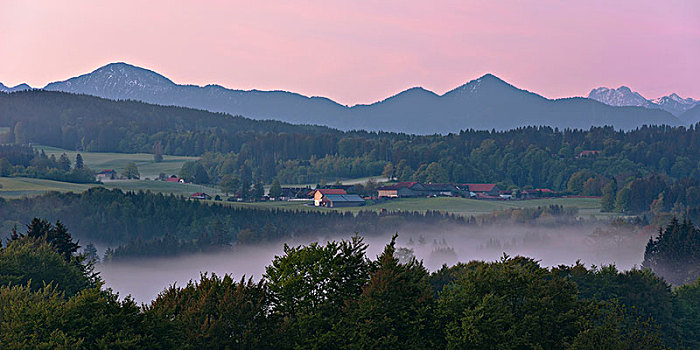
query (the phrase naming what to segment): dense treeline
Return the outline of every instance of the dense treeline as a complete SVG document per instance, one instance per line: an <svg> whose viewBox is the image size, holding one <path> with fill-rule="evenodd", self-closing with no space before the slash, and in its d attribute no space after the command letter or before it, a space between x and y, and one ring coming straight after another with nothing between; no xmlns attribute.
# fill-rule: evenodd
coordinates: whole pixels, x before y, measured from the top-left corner
<svg viewBox="0 0 700 350"><path fill-rule="evenodd" d="M409 228L413 229L443 224L458 225L468 223L463 217L437 212L395 212L383 214L367 211L356 214L333 211L304 211L272 210L230 207L218 203L210 204L177 196L146 192L125 192L95 187L83 193L49 193L41 196L3 201L0 205L0 216L6 229L30 220L34 214L52 220L60 219L71 228L76 237L83 241L122 246L108 252L111 257L116 258L136 255L141 256L152 256L217 249L234 242L244 244L279 240L285 238L314 235L319 236L358 232L366 235Z"/></svg>
<svg viewBox="0 0 700 350"><path fill-rule="evenodd" d="M54 155L48 156L42 151L38 152L32 147L24 145L0 145L0 176L15 176L41 178L62 181L81 183L91 183L96 181L92 170L84 166L81 155L77 154L74 167L65 153L57 159Z"/></svg>
<svg viewBox="0 0 700 350"><path fill-rule="evenodd" d="M625 132L606 127L584 130L557 130L547 127L528 127L509 131L462 131L458 134L422 136L382 133L377 134L359 132L334 135L330 140L319 135L263 135L237 152L204 154L200 161L214 182L224 175L241 176L241 169L250 168L255 177L267 182L276 177L283 183L300 183L348 177L375 176L381 173L399 180L441 183L496 182L508 187L543 187L580 194L600 196L605 185L614 177L621 182L655 173L664 174L671 178L700 177L700 136L695 128L647 127ZM299 144L310 145L323 144L322 153L297 148Z"/></svg>
<svg viewBox="0 0 700 350"><path fill-rule="evenodd" d="M603 211L614 211L632 214L643 214L648 213L653 215L656 223L666 224L673 216L686 217L694 221L700 221L700 178L684 178L674 181L667 177L654 174L643 178L629 179L626 184L618 185L617 181L613 180L604 187L601 202Z"/></svg>
<svg viewBox="0 0 700 350"><path fill-rule="evenodd" d="M697 128L653 126L630 131L617 131L610 127L595 127L588 130L559 130L548 127L528 127L507 131L486 131L464 130L454 134L425 136L363 131L342 132L324 127L300 126L271 121L256 121L245 118L178 107L164 107L132 101L111 101L89 96L43 91L30 91L10 94L0 94L0 125L10 129L4 135L4 142L24 143L31 142L72 149L123 152L152 152L156 143L165 154L202 156L201 163L208 173L207 179L215 184L225 175L245 177L241 172L250 171L254 179L269 183L276 177L283 183L304 183L352 177L376 176L383 172L400 180L467 183L496 182L509 186L547 188L587 195L602 195L603 189L613 176L622 187L631 179L658 173L675 180L686 177L700 178L700 139Z"/></svg>
<svg viewBox="0 0 700 350"><path fill-rule="evenodd" d="M545 268L529 257L506 257L494 262L474 261L440 269L432 274L414 257L403 263L397 258L394 239L375 260L366 256L366 245L358 235L346 241L285 248L283 254L274 258L260 282L229 276L203 275L200 280L181 287L172 286L164 291L150 304L140 308L128 297L122 301L110 291L90 284L92 276L76 273L71 284L64 277L71 264L57 265L51 272L29 282L28 275L50 261L66 261L56 246L28 234L16 237L0 252L0 348L70 348L199 349L208 348L249 349L339 348L438 349L538 348L543 349L628 349L699 348L700 341L700 280L674 290L649 270L618 271L612 266L589 269L580 264ZM82 282L85 286L76 292L65 288ZM21 260L24 268L3 262ZM80 260L82 256L72 252L69 259Z"/></svg>
<svg viewBox="0 0 700 350"><path fill-rule="evenodd" d="M642 267L650 269L667 281L675 285L679 285L692 282L700 279L700 230L692 224L692 221L686 219L680 222L674 217L668 225L664 229L660 229L657 238L651 237L646 247Z"/></svg>

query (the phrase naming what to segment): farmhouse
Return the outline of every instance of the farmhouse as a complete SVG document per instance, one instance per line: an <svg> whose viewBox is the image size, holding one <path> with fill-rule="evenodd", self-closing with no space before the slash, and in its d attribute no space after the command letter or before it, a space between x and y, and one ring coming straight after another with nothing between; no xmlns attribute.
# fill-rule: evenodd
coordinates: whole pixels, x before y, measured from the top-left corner
<svg viewBox="0 0 700 350"><path fill-rule="evenodd" d="M116 178L117 174L116 170L111 169L107 169L100 172L96 174L96 180L100 181L101 180L112 180Z"/></svg>
<svg viewBox="0 0 700 350"><path fill-rule="evenodd" d="M184 179L182 179L178 177L175 175L171 175L167 180L166 178L166 182L177 183L184 183Z"/></svg>
<svg viewBox="0 0 700 350"><path fill-rule="evenodd" d="M212 199L210 198L212 197L207 194L202 192L198 192L191 195L190 198L195 199L205 199L203 200Z"/></svg>
<svg viewBox="0 0 700 350"><path fill-rule="evenodd" d="M331 208L340 207L344 207L361 206L365 204L365 201L360 196L353 194L328 194L324 195L321 201L320 206Z"/></svg>
<svg viewBox="0 0 700 350"><path fill-rule="evenodd" d="M342 189L318 189L314 191L314 202L315 206L322 206L322 202L325 196L330 195L347 195L346 191Z"/></svg>
<svg viewBox="0 0 700 350"><path fill-rule="evenodd" d="M407 197L415 197L423 195L423 191L424 189L423 185L417 182L400 182L395 184L378 188L378 197L390 198Z"/></svg>

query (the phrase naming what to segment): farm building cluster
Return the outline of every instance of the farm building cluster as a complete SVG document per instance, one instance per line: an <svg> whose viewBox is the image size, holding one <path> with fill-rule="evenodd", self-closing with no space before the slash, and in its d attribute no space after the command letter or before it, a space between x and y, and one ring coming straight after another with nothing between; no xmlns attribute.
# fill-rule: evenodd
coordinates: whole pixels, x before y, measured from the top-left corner
<svg viewBox="0 0 700 350"><path fill-rule="evenodd" d="M329 185L322 188L312 189L308 187L283 187L280 196L276 200L294 201L299 200L313 201L313 205L320 207L347 207L364 205L367 199L382 201L397 198L426 197L460 197L476 199L493 200L527 199L556 195L553 191L546 189L538 189L522 190L517 193L501 190L497 184L441 184L410 182L400 182L378 187L374 193L359 193L356 185Z"/></svg>

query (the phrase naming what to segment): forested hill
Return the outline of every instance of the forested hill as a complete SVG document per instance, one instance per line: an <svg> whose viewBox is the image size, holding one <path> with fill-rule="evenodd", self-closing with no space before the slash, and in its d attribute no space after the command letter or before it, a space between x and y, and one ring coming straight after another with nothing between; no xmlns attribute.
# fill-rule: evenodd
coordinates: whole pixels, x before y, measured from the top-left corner
<svg viewBox="0 0 700 350"><path fill-rule="evenodd" d="M324 133L333 134L339 132L328 127L289 124L284 122L252 120L244 117L180 107L162 106L133 101L114 101L91 96L36 90L11 93L0 93L0 127L9 127L9 132L4 133L2 142L37 143L69 149L80 149L93 151L150 152L156 140L162 141L167 154L200 154L211 149L238 149L248 135L271 132L276 133L282 132L304 134Z"/></svg>

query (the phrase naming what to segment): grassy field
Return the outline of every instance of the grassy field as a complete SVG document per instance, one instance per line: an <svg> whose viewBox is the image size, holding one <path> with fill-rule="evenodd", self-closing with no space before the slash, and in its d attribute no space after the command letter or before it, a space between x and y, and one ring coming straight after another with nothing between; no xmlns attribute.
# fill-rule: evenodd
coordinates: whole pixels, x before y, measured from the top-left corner
<svg viewBox="0 0 700 350"><path fill-rule="evenodd" d="M54 154L58 158L62 153L66 153L73 163L74 162L76 154L80 153L86 166L97 172L107 169L113 169L120 173L123 170L128 162L134 162L138 167L141 178L157 178L160 173L164 173L168 176L178 173L183 164L187 161L197 160L197 157L175 156L171 156L165 155L162 162L157 163L153 161L153 155L144 153L129 154L125 153L76 152L45 146L33 146L38 149L43 150L48 155Z"/></svg>
<svg viewBox="0 0 700 350"><path fill-rule="evenodd" d="M103 185L93 184L76 184L42 179L26 178L12 178L0 177L0 184L3 186L0 189L0 197L9 198L14 198L38 195L51 191L66 192L81 192L93 187L99 186L111 189L116 188L127 191L150 190L154 192L167 193L173 193L177 195L189 195L196 192L205 192L212 195L220 194L219 190L215 188L206 186L191 184L169 183L161 181L129 180L107 182Z"/></svg>
<svg viewBox="0 0 700 350"><path fill-rule="evenodd" d="M370 210L379 211L383 209L391 211L416 211L423 212L429 210L435 210L465 216L474 216L512 208L523 208L553 205L579 208L579 215L600 215L600 200L593 198L558 198L517 201L493 201L446 197L438 197L434 198L408 198L396 199L385 202L358 207L327 209L305 205L310 202L294 202L276 201L249 203L231 202L224 202L228 205L236 206L275 209L308 210L332 210L356 212L362 210Z"/></svg>

